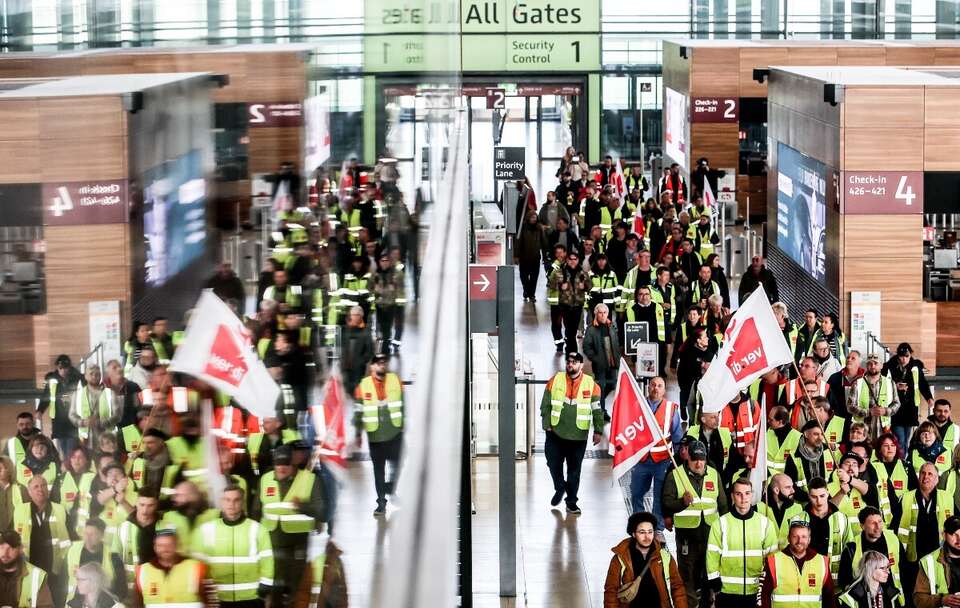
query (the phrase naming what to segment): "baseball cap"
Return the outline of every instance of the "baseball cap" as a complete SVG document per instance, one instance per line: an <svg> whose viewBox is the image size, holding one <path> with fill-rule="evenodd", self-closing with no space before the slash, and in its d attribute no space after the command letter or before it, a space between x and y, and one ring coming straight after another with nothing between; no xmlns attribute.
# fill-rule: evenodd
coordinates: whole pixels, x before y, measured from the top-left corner
<svg viewBox="0 0 960 608"><path fill-rule="evenodd" d="M866 360L869 361L880 361L880 359L879 355L875 353L870 353L872 354L868 354Z"/></svg>
<svg viewBox="0 0 960 608"><path fill-rule="evenodd" d="M388 361L389 356L381 352L376 354L372 357L371 361L375 363L384 362Z"/></svg>
<svg viewBox="0 0 960 608"><path fill-rule="evenodd" d="M72 363L70 357L65 354L61 354L56 357L55 363L56 367L70 367Z"/></svg>
<svg viewBox="0 0 960 608"><path fill-rule="evenodd" d="M854 452L848 452L843 455L840 462L842 463L847 460L854 460L858 466L863 465L863 459L859 455Z"/></svg>
<svg viewBox="0 0 960 608"><path fill-rule="evenodd" d="M290 465L292 462L292 449L287 445L281 445L274 449L273 454L273 461L274 465Z"/></svg>
<svg viewBox="0 0 960 608"><path fill-rule="evenodd" d="M700 440L695 440L688 445L688 456L690 460L707 460L707 450L705 445Z"/></svg>
<svg viewBox="0 0 960 608"><path fill-rule="evenodd" d="M568 361L573 360L581 363L584 361L583 357L580 353L575 351L567 352L566 359Z"/></svg>
<svg viewBox="0 0 960 608"><path fill-rule="evenodd" d="M955 515L946 519L943 526L945 532L951 534L955 534L960 528L960 517Z"/></svg>
<svg viewBox="0 0 960 608"><path fill-rule="evenodd" d="M912 355L912 349L909 344L904 342L898 345L896 353L899 356Z"/></svg>

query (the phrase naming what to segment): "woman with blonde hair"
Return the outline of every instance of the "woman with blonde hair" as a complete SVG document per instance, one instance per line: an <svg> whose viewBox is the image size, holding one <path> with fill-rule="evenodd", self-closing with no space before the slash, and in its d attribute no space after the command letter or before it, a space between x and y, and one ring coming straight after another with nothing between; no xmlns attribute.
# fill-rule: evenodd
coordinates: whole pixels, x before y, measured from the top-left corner
<svg viewBox="0 0 960 608"><path fill-rule="evenodd" d="M70 608L123 608L123 604L118 601L116 597L107 590L108 580L102 566L96 562L88 562L78 568L76 574L76 592L74 596L67 604Z"/></svg>
<svg viewBox="0 0 960 608"><path fill-rule="evenodd" d="M864 553L859 566L857 577L839 598L838 603L843 608L895 608L900 605L900 597L901 593L894 583L890 575L890 562L887 556L879 552L870 550Z"/></svg>

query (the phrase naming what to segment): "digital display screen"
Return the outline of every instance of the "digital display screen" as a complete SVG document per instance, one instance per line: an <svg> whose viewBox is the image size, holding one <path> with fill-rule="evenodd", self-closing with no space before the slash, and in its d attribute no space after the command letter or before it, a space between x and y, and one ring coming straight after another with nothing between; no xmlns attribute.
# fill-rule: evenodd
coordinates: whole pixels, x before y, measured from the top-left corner
<svg viewBox="0 0 960 608"><path fill-rule="evenodd" d="M664 88L665 98L663 109L664 123L664 151L673 161L678 163L682 169L687 169L687 155L688 149L687 134L689 110L689 100L685 95L666 87Z"/></svg>
<svg viewBox="0 0 960 608"><path fill-rule="evenodd" d="M779 248L791 258L812 277L829 288L834 288L837 278L834 270L836 263L836 252L830 253L837 239L831 237L838 227L838 215L834 208L836 196L836 173L832 168L779 142L777 164L777 195L776 242Z"/></svg>
<svg viewBox="0 0 960 608"><path fill-rule="evenodd" d="M154 287L161 286L206 252L206 186L202 170L201 155L198 150L194 150L147 171L144 175L144 211L143 220L146 251L145 272L146 285Z"/></svg>

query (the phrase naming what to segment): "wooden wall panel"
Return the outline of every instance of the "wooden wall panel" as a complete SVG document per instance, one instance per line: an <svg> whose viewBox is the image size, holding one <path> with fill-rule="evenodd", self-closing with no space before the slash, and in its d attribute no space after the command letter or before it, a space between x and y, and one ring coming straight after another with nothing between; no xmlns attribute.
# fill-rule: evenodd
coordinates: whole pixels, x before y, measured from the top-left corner
<svg viewBox="0 0 960 608"><path fill-rule="evenodd" d="M714 123L691 123L691 164L695 163L699 157L708 157L713 168L739 167L739 149L738 124Z"/></svg>
<svg viewBox="0 0 960 608"><path fill-rule="evenodd" d="M35 374L33 351L33 324L30 315L0 315L0 381L32 380Z"/></svg>
<svg viewBox="0 0 960 608"><path fill-rule="evenodd" d="M923 170L923 131L913 128L892 128L880 129L875 126L871 127L841 129L843 170L883 171L888 170Z"/></svg>
<svg viewBox="0 0 960 608"><path fill-rule="evenodd" d="M936 308L937 312L936 319L937 336L936 340L937 358L937 364L942 367L960 367L960 302L936 302Z"/></svg>
<svg viewBox="0 0 960 608"><path fill-rule="evenodd" d="M788 54L787 61L782 65L801 66L828 66L837 64L837 48L825 45L819 46L806 45L788 48Z"/></svg>
<svg viewBox="0 0 960 608"><path fill-rule="evenodd" d="M924 132L924 171L955 171L960 170L960 128L940 128L928 127Z"/></svg>
<svg viewBox="0 0 960 608"><path fill-rule="evenodd" d="M924 125L928 128L952 128L957 126L957 107L956 103L957 95L956 89L952 88L924 87Z"/></svg>
<svg viewBox="0 0 960 608"><path fill-rule="evenodd" d="M839 47L837 50L837 65L861 66L876 65L886 65L885 52L882 47L878 47L856 46L858 47Z"/></svg>
<svg viewBox="0 0 960 608"><path fill-rule="evenodd" d="M302 129L295 127L278 127L274 128L254 128L249 130L250 140L248 147L249 157L249 173L272 172L276 171L280 163L286 160L295 161L300 157L302 146Z"/></svg>
<svg viewBox="0 0 960 608"><path fill-rule="evenodd" d="M124 110L119 96L100 96L98 97L75 97L40 99L34 102L38 108L41 139L56 139L77 138L92 142L103 137L120 137L123 133Z"/></svg>
<svg viewBox="0 0 960 608"><path fill-rule="evenodd" d="M50 182L116 179L126 179L127 173L126 142L122 136L101 138L42 140L39 147L40 161L40 182Z"/></svg>
<svg viewBox="0 0 960 608"><path fill-rule="evenodd" d="M923 262L922 257L905 257L898 255L879 258L871 257L847 257L843 259L843 279L844 291L881 291L885 300L889 298L902 298L906 293L912 300L922 296ZM901 231L900 239L895 243L899 246L904 234L910 234ZM889 253L891 248L889 242L885 248Z"/></svg>
<svg viewBox="0 0 960 608"><path fill-rule="evenodd" d="M47 303L50 331L49 352L86 353L89 345L88 302L98 300L120 300L122 310L129 310L131 295L131 273L128 240L129 230L126 224L82 226L52 226L45 229L47 248Z"/></svg>
<svg viewBox="0 0 960 608"><path fill-rule="evenodd" d="M42 385L43 377L47 371L53 369L55 357L61 353L52 353L50 347L49 322L49 317L46 315L35 315L32 317L33 325L33 342L35 374L35 380L38 386Z"/></svg>
<svg viewBox="0 0 960 608"><path fill-rule="evenodd" d="M244 98L256 101L300 101L306 97L306 66L298 54L288 53L261 53L254 55L247 55L247 77L243 89Z"/></svg>
<svg viewBox="0 0 960 608"><path fill-rule="evenodd" d="M908 46L891 45L885 47L885 65L890 66L912 66L933 65L935 62L935 49L930 47Z"/></svg>
<svg viewBox="0 0 960 608"><path fill-rule="evenodd" d="M39 110L36 103L32 100L11 100L0 102L0 123L3 127L0 131L0 141L35 140L39 138L40 126Z"/></svg>
<svg viewBox="0 0 960 608"><path fill-rule="evenodd" d="M881 340L886 346L895 348L900 342L916 343L919 337L918 330L923 317L923 301L919 299L910 301L883 301L881 307Z"/></svg>
<svg viewBox="0 0 960 608"><path fill-rule="evenodd" d="M888 261L892 256L898 259L914 259L922 257L922 243L920 239L904 239L903 234L920 234L922 227L922 219L920 215L844 215L842 219L842 228L843 242L842 257L847 258L877 256L879 264L884 264L893 272ZM895 249L891 250L891 243L896 243Z"/></svg>
<svg viewBox="0 0 960 608"><path fill-rule="evenodd" d="M924 90L920 87L883 88L851 87L846 88L844 92L843 111L843 126L849 128L868 127L879 131L888 126L922 128L924 119Z"/></svg>
<svg viewBox="0 0 960 608"><path fill-rule="evenodd" d="M960 46L954 45L935 46L934 57L934 65L946 65L955 66L960 65Z"/></svg>
<svg viewBox="0 0 960 608"><path fill-rule="evenodd" d="M767 94L767 83L762 84L753 80L753 69L758 68L766 69L770 66L783 65L787 64L788 54L788 49L770 46L757 48L745 47L740 49L739 77L740 97L758 97L765 98Z"/></svg>
<svg viewBox="0 0 960 608"><path fill-rule="evenodd" d="M739 72L730 68L739 65L739 49L732 47L721 47L717 48L701 47L692 50L690 86L690 97L715 96L724 96L739 97Z"/></svg>
<svg viewBox="0 0 960 608"><path fill-rule="evenodd" d="M40 172L41 164L38 141L34 140L6 141L0 148L0 183L33 183L37 181L37 176Z"/></svg>
<svg viewBox="0 0 960 608"><path fill-rule="evenodd" d="M936 368L941 365L937 351L938 302L921 302L920 344L912 343L915 355L923 361L925 367L932 375L936 375Z"/></svg>

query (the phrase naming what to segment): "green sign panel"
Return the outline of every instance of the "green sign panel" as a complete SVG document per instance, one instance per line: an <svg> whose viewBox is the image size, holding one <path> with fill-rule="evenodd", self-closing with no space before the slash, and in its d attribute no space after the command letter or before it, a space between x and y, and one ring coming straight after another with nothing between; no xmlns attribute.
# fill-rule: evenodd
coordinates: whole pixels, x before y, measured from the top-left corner
<svg viewBox="0 0 960 608"><path fill-rule="evenodd" d="M521 71L580 71L597 70L600 66L600 0L408 0L400 4L396 0L365 0L364 69L369 72L481 71L486 72ZM459 66L455 48L458 43L462 46Z"/></svg>
<svg viewBox="0 0 960 608"><path fill-rule="evenodd" d="M571 34L556 35L518 34L502 35L463 35L462 40L462 70L467 72L478 71L486 72L503 71L574 71L596 70L600 68L600 45L599 36L592 34L581 35Z"/></svg>

